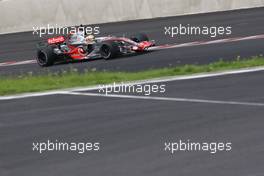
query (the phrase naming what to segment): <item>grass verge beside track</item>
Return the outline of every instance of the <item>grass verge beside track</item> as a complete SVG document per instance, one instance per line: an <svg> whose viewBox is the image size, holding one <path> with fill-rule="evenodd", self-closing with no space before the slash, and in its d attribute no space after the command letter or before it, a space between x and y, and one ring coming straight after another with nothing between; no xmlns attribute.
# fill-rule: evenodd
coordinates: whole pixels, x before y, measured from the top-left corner
<svg viewBox="0 0 264 176"><path fill-rule="evenodd" d="M84 73L79 73L75 70L68 72L64 72L60 74L56 74L40 75L36 76L32 75L25 75L17 77L0 77L0 95L6 95L22 93L31 92L35 92L74 87L95 85L100 84L104 84L116 82L116 83L120 82L140 80L169 76L183 75L199 73L205 73L219 71L252 67L259 66L264 66L264 57L252 57L254 58L240 60L239 58L234 61L220 61L206 65L189 65L174 67L159 69L148 70L134 73L135 72L106 72L88 71Z"/></svg>

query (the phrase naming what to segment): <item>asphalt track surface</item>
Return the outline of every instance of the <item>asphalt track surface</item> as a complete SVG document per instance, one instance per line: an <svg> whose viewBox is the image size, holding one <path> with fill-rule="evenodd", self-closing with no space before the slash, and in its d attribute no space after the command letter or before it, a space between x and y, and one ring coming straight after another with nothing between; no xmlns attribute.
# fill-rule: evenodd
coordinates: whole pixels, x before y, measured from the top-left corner
<svg viewBox="0 0 264 176"><path fill-rule="evenodd" d="M244 37L264 34L264 25L263 20L264 12L264 8L257 8L253 9L214 13L176 17L162 18L150 20L144 20L116 23L101 24L100 26L102 36L110 34L120 36L124 34L132 34L136 32L146 32L152 39L156 40L158 45L176 43L183 43L195 41L208 41L218 39L234 37ZM187 64L204 64L216 61L220 59L228 60L233 59L239 56L243 58L263 54L264 50L264 39L256 39L254 40L217 44L202 46L189 47L158 51L138 56L128 57L124 57L108 61L101 60L91 61L83 63L79 63L58 65L45 69L41 68L36 64L29 64L16 66L0 67L0 75L16 75L30 72L37 73L57 72L63 70L67 70L75 68L81 71L87 69L126 71L135 71ZM0 35L0 62L19 61L34 59L36 51L35 46L37 42L41 40L37 35L33 36L31 31L23 33L18 33L14 34ZM181 36L173 38L164 35L164 26L177 26L180 24L189 24L192 26L232 26L232 35L226 36L220 36L217 38L211 38L207 36L200 35L194 36Z"/></svg>
<svg viewBox="0 0 264 176"><path fill-rule="evenodd" d="M264 104L263 88L263 71L258 72L190 80L175 81L166 83L166 93L150 95L166 98L183 98L187 101L176 101L119 97L108 97L88 96L84 94L96 92L79 92L80 96L68 94L0 101L0 176L25 176L34 175L38 176L79 175L149 176L179 175L184 176L212 176L260 176L264 175L263 165L264 161L263 121L264 107L249 104ZM50 68L50 72L73 67L80 69L93 68L100 70L114 70L135 71L189 63L203 64L214 61L220 58L229 59L239 56L244 57L262 54L264 50L263 39L238 42L165 50L134 57L126 57L109 61L100 60L82 63L59 65ZM189 23L193 25L231 25L233 29L232 37L242 37L263 34L264 30L263 18L264 12L262 7L257 9L179 17L101 25L102 35L109 34L119 35L136 31L145 31L160 44L175 43L184 43L193 41L212 40L201 36L185 36L175 39L164 37L163 27L167 25L176 25L180 23ZM30 33L19 33L0 36L0 56L1 62L33 59L35 53L34 46L39 39ZM57 140L65 142L101 142L101 150L97 152L88 152L84 154L78 154L74 152L47 152L40 154L36 151L32 151L32 143ZM206 152L177 152L173 155L164 151L164 143L189 140L196 142L232 142L232 151L213 154ZM18 74L31 71L35 73L45 73L47 69L41 69L35 64L17 66L0 67L0 75ZM244 104L231 104L227 102L239 102ZM193 100L208 100L198 102L188 101ZM213 103L214 101L223 103Z"/></svg>
<svg viewBox="0 0 264 176"><path fill-rule="evenodd" d="M115 97L117 98L67 94L10 100L2 100L0 108L1 115L0 122L1 147L0 154L0 176L27 176L31 175L42 176L53 176L62 175L66 176L79 175L89 175L100 176L104 175L127 176L162 176L166 175L197 176L260 176L264 175L263 163L264 147L263 118L264 110L263 106L233 105L223 103L217 104L206 102L186 102L135 99ZM150 95L170 98L203 99L230 102L228 101L264 103L263 88L263 71L257 72L198 79L166 82L166 93L159 95ZM92 141L101 143L101 151L82 154L76 154L76 152L45 152L41 155L36 151L32 151L32 142L43 142L49 140L87 142ZM232 142L232 151L213 154L206 152L177 152L173 154L164 151L164 143L188 139L197 142Z"/></svg>

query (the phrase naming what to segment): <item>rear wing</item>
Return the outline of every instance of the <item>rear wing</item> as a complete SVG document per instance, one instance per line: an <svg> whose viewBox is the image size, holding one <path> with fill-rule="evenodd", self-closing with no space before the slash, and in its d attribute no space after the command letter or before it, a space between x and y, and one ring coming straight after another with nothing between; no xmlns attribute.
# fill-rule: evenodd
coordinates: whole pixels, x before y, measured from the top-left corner
<svg viewBox="0 0 264 176"><path fill-rule="evenodd" d="M38 45L36 45L39 50L40 48L40 50L49 46L50 45L57 44L65 42L65 40L66 40L64 36L60 36L58 37L50 38L45 41L43 41L36 44Z"/></svg>

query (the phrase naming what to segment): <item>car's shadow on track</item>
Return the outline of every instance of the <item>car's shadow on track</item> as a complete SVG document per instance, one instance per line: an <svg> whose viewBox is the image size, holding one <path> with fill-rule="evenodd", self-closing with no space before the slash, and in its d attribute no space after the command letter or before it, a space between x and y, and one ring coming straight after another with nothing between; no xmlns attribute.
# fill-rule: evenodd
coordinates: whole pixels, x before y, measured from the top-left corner
<svg viewBox="0 0 264 176"><path fill-rule="evenodd" d="M81 63L94 62L100 60L104 60L103 58L98 58L94 59L80 60L72 60L68 61L56 62L57 63L53 64L57 66L62 65L74 64ZM145 55L153 52L155 51L146 51L148 52L134 53L133 53L125 55L121 55L111 59L105 60L105 61L109 62L110 61L122 59L136 57L136 56Z"/></svg>

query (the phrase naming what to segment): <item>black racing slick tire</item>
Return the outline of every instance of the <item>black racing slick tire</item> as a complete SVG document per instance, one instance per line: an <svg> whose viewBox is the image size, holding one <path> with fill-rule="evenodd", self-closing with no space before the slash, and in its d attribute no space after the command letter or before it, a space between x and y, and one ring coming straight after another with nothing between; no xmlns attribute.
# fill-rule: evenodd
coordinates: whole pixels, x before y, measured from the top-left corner
<svg viewBox="0 0 264 176"><path fill-rule="evenodd" d="M54 47L50 46L48 46L42 49L37 51L37 62L41 67L45 67L52 66L54 63L57 57L57 56L54 52Z"/></svg>
<svg viewBox="0 0 264 176"><path fill-rule="evenodd" d="M149 41L149 39L147 35L143 33L138 33L140 34L136 34L130 37L130 39L138 43L145 41Z"/></svg>
<svg viewBox="0 0 264 176"><path fill-rule="evenodd" d="M106 41L102 43L100 49L100 53L103 59L107 60L110 59L117 57L120 53L120 51L119 47L117 43L113 41Z"/></svg>

